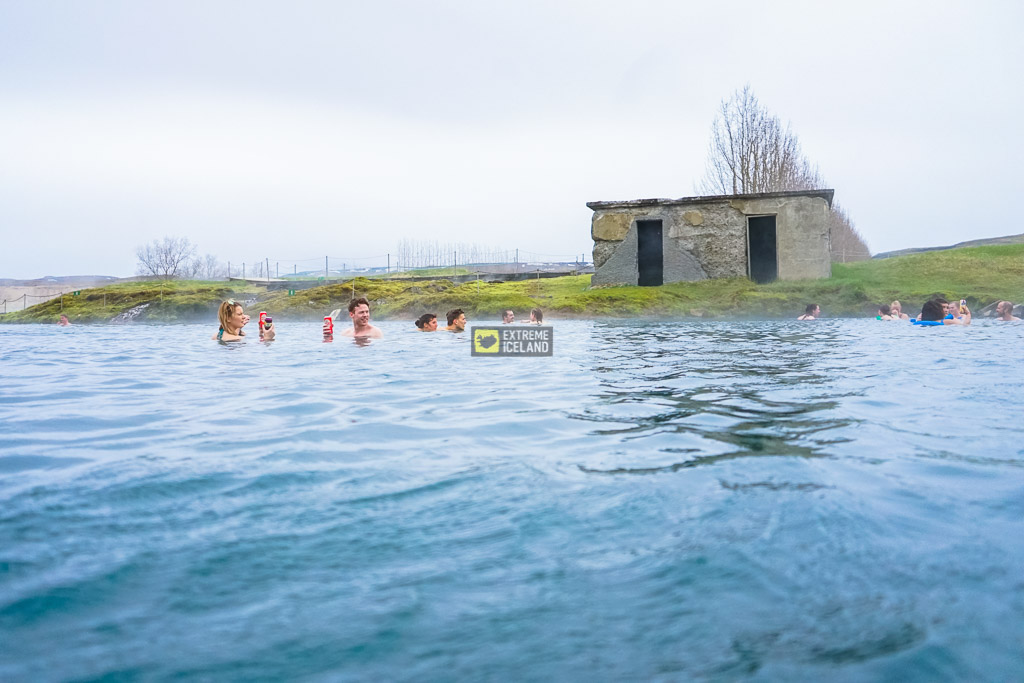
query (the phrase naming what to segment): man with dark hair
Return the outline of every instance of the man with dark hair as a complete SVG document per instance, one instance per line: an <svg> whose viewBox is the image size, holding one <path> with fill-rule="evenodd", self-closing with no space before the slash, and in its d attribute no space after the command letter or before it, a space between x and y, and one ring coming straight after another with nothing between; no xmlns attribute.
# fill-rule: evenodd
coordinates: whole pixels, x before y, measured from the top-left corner
<svg viewBox="0 0 1024 683"><path fill-rule="evenodd" d="M888 304L881 304L878 309L877 319L882 320L893 320L891 306Z"/></svg>
<svg viewBox="0 0 1024 683"><path fill-rule="evenodd" d="M383 336L382 331L369 323L370 316L369 303L365 297L360 297L350 301L348 308L349 314L353 324L351 329L346 328L340 335L348 337L379 338Z"/></svg>
<svg viewBox="0 0 1024 683"><path fill-rule="evenodd" d="M515 322L514 313L512 309L507 309L503 311L502 320L502 324L511 324Z"/></svg>
<svg viewBox="0 0 1024 683"><path fill-rule="evenodd" d="M1013 310L1014 306L1012 302L1006 301L1001 301L997 304L996 311L997 316L995 320L1006 321L1020 321L1021 319L1013 315Z"/></svg>
<svg viewBox="0 0 1024 683"><path fill-rule="evenodd" d="M805 313L797 318L800 320L813 320L817 319L820 315L820 307L816 304L808 304L805 308Z"/></svg>
<svg viewBox="0 0 1024 683"><path fill-rule="evenodd" d="M349 314L353 324L353 328L347 328L341 332L339 336L361 338L379 338L383 337L381 330L369 323L370 315L368 299L360 297L351 300L348 306ZM324 337L331 337L329 324L325 321L323 328Z"/></svg>
<svg viewBox="0 0 1024 683"><path fill-rule="evenodd" d="M447 324L446 331L461 332L465 330L467 322L463 309L452 309L446 314Z"/></svg>

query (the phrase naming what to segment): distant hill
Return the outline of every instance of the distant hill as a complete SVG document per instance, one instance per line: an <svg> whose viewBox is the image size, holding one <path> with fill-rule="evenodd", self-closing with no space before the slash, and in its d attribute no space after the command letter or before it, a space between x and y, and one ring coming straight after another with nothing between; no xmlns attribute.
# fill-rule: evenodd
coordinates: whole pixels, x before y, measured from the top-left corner
<svg viewBox="0 0 1024 683"><path fill-rule="evenodd" d="M880 253L873 256L874 259L883 259L896 256L902 256L911 254L945 250L967 247L990 246L995 245L1018 244L1024 243L1024 233L1020 234L998 237L965 241L953 245L947 246L916 248L911 248Z"/></svg>
<svg viewBox="0 0 1024 683"><path fill-rule="evenodd" d="M65 285L73 285L90 286L108 284L120 281L118 277L97 275L82 275L80 276L49 276L33 279L22 279L0 278L0 286L21 287L31 287Z"/></svg>

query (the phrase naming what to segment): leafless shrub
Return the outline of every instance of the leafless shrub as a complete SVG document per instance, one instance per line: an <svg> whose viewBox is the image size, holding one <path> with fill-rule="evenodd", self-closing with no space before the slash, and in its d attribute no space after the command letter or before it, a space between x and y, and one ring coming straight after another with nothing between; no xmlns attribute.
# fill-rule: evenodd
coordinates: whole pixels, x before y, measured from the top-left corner
<svg viewBox="0 0 1024 683"><path fill-rule="evenodd" d="M168 279L186 277L190 275L190 265L195 255L196 247L186 238L178 238L166 236L161 240L155 240L149 244L140 246L136 249L137 263L137 272L141 275L159 276Z"/></svg>

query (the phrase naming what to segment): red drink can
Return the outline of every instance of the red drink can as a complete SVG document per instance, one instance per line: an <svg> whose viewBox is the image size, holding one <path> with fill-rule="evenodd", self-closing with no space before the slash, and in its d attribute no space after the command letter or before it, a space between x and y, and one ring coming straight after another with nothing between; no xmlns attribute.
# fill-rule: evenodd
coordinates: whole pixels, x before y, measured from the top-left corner
<svg viewBox="0 0 1024 683"><path fill-rule="evenodd" d="M260 311L259 316L259 321L258 325L259 329L263 330L265 320L267 313L264 311Z"/></svg>
<svg viewBox="0 0 1024 683"><path fill-rule="evenodd" d="M333 335L333 319L329 316L325 316L324 321L328 328L328 330L325 334Z"/></svg>

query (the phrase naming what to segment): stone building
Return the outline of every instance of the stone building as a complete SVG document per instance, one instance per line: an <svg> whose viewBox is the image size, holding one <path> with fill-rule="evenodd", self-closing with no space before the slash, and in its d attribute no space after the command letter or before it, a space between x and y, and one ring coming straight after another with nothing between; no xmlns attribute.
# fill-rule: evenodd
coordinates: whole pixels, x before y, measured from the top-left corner
<svg viewBox="0 0 1024 683"><path fill-rule="evenodd" d="M587 203L594 212L592 220L593 255L595 268L592 284L622 284L654 286L670 282L732 277L748 277L757 282L830 277L831 273L829 217L834 190L828 189L734 195Z"/></svg>

